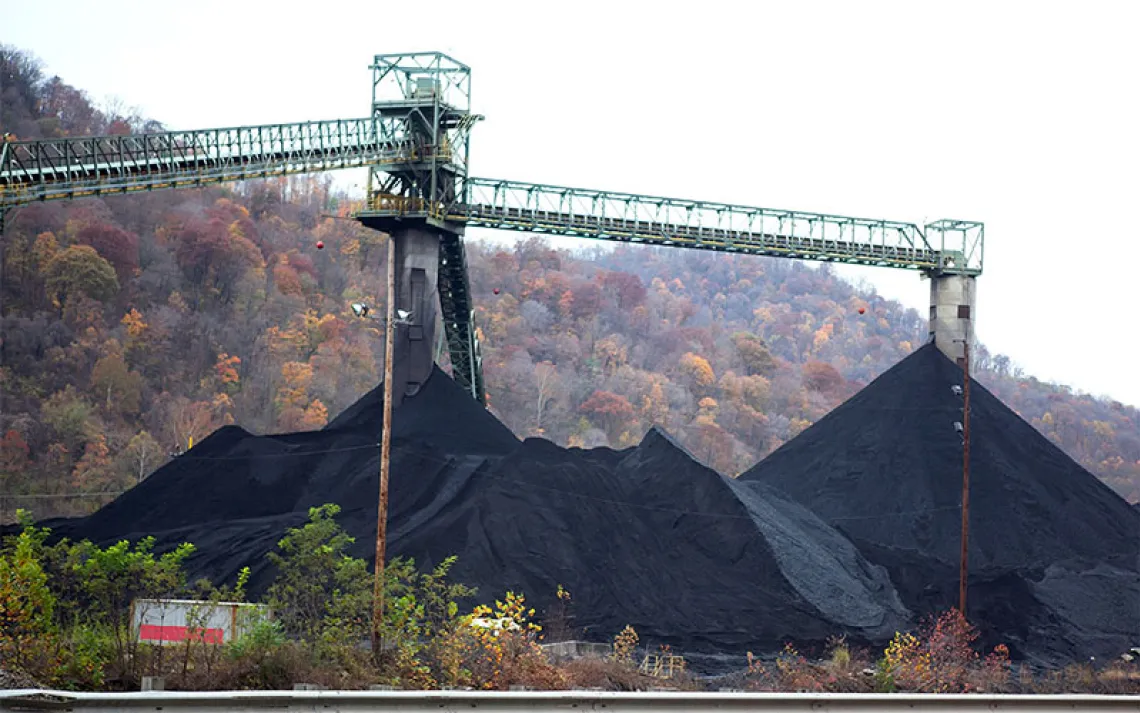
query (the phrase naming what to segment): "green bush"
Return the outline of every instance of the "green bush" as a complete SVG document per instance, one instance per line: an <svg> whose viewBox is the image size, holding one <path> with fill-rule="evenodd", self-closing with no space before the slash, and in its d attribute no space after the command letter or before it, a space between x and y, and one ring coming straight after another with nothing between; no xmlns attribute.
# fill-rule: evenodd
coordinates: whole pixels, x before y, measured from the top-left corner
<svg viewBox="0 0 1140 713"><path fill-rule="evenodd" d="M46 531L38 530L26 521L26 514L21 511L18 515L24 524L23 532L8 541L0 551L0 659L8 667L22 669L33 675L43 676L55 663L51 650L55 636L54 613L57 599L48 586L48 576L43 567L40 556Z"/></svg>

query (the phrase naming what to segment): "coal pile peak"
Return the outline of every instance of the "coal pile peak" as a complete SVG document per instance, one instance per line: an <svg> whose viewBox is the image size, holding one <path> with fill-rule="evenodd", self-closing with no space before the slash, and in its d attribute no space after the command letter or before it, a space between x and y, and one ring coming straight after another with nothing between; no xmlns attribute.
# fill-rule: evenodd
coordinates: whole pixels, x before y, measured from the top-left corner
<svg viewBox="0 0 1140 713"><path fill-rule="evenodd" d="M478 453L502 455L511 451L520 444L512 432L436 366L428 379L414 396L406 398L393 413L393 439L429 442L447 453ZM383 421L383 383L356 401L330 422L324 430L329 432L375 433L378 440Z"/></svg>
<svg viewBox="0 0 1140 713"><path fill-rule="evenodd" d="M858 541L909 550L949 563L958 561L961 517L962 441L953 423L962 421L962 397L951 388L962 384L962 371L931 343L915 351L836 409L741 476L741 481L763 482L775 487ZM1093 475L1085 470L975 380L971 382L971 564L976 567L1023 567L1046 564L1068 557L1101 558L1115 554L1137 554L1140 543L1140 514Z"/></svg>
<svg viewBox="0 0 1140 713"><path fill-rule="evenodd" d="M665 430L654 426L622 462L617 470L622 482L634 488L630 493L649 505L671 500L674 507L685 507L700 513L725 513L745 520L757 537L757 542L774 560L783 580L826 619L868 637L889 636L905 624L910 615L893 589L886 570L868 563L845 537L798 504L766 486L750 488L703 465ZM713 549L733 540L737 523L732 520L707 523L691 535L695 542Z"/></svg>
<svg viewBox="0 0 1140 713"><path fill-rule="evenodd" d="M128 533L155 532L278 515L333 501L348 509L360 503L375 503L382 419L382 386L378 386L345 410L322 431L258 436L233 425L221 428L80 523L60 525L64 531L79 528L93 541L103 541ZM394 459L411 458L415 471L430 472L429 464L412 456L427 446L435 459L447 454L503 454L519 446L511 431L475 402L444 373L437 368L417 395L404 401L393 413L393 440L407 445Z"/></svg>

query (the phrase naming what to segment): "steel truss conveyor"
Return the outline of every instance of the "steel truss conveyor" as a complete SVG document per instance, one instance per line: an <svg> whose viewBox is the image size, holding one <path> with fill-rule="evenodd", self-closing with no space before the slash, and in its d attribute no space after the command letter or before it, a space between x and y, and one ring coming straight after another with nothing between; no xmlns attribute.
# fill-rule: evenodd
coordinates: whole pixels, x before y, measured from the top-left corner
<svg viewBox="0 0 1140 713"><path fill-rule="evenodd" d="M393 226L420 224L439 234L439 314L445 330L454 378L483 403L485 394L463 239L466 226L613 241L918 270L932 278L931 324L938 327L948 354L971 333L972 280L983 271L984 225L973 221L941 220L922 227L909 223L469 177L467 167L469 133L482 116L470 113L470 68L441 53L409 53L374 56L372 116L365 118L188 131L22 141L0 140L0 236L8 210L29 203L205 185L300 173L364 167L370 170L365 209L355 216L365 224Z"/></svg>
<svg viewBox="0 0 1140 713"><path fill-rule="evenodd" d="M959 269L975 273L963 256L959 245L945 245L946 226L937 225L930 236L916 225L908 223L629 194L470 177L462 190L466 201L445 207L446 219L469 226L656 245L920 270L931 273Z"/></svg>
<svg viewBox="0 0 1140 713"><path fill-rule="evenodd" d="M0 210L36 201L67 199L168 188L190 187L255 178L358 167L407 164L421 158L415 145L380 141L371 118L187 131L177 131L133 135L68 138L0 144Z"/></svg>

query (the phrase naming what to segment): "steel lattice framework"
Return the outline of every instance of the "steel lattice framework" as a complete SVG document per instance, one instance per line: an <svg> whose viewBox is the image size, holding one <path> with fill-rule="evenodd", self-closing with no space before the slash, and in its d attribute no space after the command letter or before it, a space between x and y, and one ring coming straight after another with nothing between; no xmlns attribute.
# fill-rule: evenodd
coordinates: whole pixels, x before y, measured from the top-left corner
<svg viewBox="0 0 1140 713"><path fill-rule="evenodd" d="M409 161L415 155L412 144L380 140L372 118L352 119L118 136L84 137L0 144L0 210L31 202L193 186L298 173L372 166L385 166Z"/></svg>
<svg viewBox="0 0 1140 713"><path fill-rule="evenodd" d="M376 55L372 65L372 113L366 118L129 135L4 142L0 145L0 234L8 209L35 202L205 185L298 173L369 167L367 202L361 217L424 220L442 229L439 271L440 304L454 378L483 403L485 393L462 235L466 226L636 243L917 270L929 275L981 275L984 255L984 225L975 221L941 220L921 227L911 223L469 177L468 157L471 128L484 117L470 113L471 69L441 52Z"/></svg>
<svg viewBox="0 0 1140 713"><path fill-rule="evenodd" d="M911 223L782 210L480 178L470 178L463 184L463 202L456 201L443 208L447 219L470 226L719 251L922 270L929 273L976 274L981 273L983 224L964 221L941 221L927 226L926 231Z"/></svg>

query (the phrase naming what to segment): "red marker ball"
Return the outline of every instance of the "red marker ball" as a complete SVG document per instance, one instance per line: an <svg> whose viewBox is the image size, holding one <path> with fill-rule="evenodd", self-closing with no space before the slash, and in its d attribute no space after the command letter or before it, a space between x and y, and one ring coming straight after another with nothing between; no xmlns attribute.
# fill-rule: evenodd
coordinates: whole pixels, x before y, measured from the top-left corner
<svg viewBox="0 0 1140 713"><path fill-rule="evenodd" d="M317 249L319 249L319 250L324 248L324 244L323 241L318 241L316 244Z"/></svg>
<svg viewBox="0 0 1140 713"><path fill-rule="evenodd" d="M500 293L500 289L498 288L494 288L493 290L493 294L497 295Z"/></svg>
<svg viewBox="0 0 1140 713"><path fill-rule="evenodd" d="M865 312L865 308L861 307L858 309L859 314L864 314Z"/></svg>

